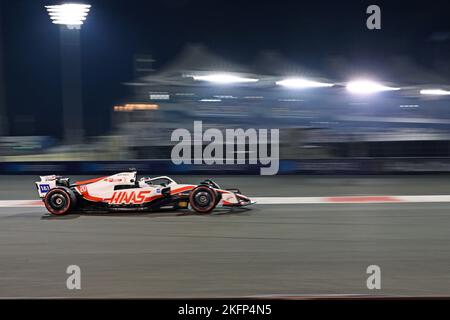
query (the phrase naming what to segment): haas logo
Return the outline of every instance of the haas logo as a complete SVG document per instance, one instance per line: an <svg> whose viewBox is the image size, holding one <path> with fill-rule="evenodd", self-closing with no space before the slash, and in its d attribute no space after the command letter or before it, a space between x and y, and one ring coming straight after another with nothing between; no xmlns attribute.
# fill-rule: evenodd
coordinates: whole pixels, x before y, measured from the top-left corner
<svg viewBox="0 0 450 320"><path fill-rule="evenodd" d="M120 191L118 192L114 192L111 198L112 199L109 199L108 203L113 204L142 204L147 199L147 195L151 192L149 191L142 191L138 192L134 191L130 192L124 191Z"/></svg>

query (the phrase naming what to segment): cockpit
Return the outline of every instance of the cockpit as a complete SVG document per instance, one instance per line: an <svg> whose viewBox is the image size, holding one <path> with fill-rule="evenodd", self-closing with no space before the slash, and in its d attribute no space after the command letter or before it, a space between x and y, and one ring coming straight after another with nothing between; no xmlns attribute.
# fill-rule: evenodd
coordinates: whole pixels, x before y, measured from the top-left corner
<svg viewBox="0 0 450 320"><path fill-rule="evenodd" d="M155 178L147 177L142 177L139 181L139 187L157 186L161 186L166 187L172 184L177 184L174 180L169 177L165 176L160 176Z"/></svg>

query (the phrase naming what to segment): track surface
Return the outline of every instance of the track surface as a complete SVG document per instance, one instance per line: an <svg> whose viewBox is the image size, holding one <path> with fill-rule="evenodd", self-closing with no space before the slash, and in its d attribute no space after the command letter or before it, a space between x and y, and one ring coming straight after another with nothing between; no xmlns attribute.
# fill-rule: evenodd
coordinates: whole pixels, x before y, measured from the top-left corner
<svg viewBox="0 0 450 320"><path fill-rule="evenodd" d="M72 215L64 217L49 217L43 208L0 208L0 297L226 297L266 295L361 294L426 296L433 295L450 295L450 212L447 203L391 203L381 204L258 205L247 211L222 212L209 216L196 216L170 212L139 215ZM431 195L450 194L450 176L392 177L306 177L292 176L270 177L242 177L220 177L216 180L225 187L237 186L246 194L257 196L328 196L351 195ZM0 200L35 199L34 177L24 176L0 176ZM367 290L366 285L366 267L373 264L380 265L382 274L382 290ZM74 264L80 266L82 274L82 290L66 290L66 267ZM204 177L183 177L180 182L198 182Z"/></svg>

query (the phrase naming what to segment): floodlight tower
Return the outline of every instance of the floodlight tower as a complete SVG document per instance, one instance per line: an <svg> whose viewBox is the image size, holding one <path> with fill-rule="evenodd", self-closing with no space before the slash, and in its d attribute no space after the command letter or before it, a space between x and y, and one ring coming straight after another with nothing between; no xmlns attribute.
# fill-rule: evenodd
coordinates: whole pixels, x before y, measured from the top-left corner
<svg viewBox="0 0 450 320"><path fill-rule="evenodd" d="M62 65L62 85L64 140L65 144L79 144L83 142L84 135L81 81L80 46L80 30L81 26L86 19L91 6L86 4L70 3L63 3L65 4L46 6L50 18L54 24L60 25L61 67Z"/></svg>

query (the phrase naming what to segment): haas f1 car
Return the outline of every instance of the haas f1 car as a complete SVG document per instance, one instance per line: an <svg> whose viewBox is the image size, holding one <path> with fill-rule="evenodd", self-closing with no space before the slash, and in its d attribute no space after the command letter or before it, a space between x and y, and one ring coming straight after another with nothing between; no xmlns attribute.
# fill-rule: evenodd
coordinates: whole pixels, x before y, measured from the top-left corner
<svg viewBox="0 0 450 320"><path fill-rule="evenodd" d="M222 189L218 184L211 180L205 180L198 185L184 184L179 184L167 176L163 176L152 178L146 177L136 180L136 171L131 171L84 181L79 181L72 184L69 179L54 175L50 176L42 176L40 181L36 183L39 195L43 201L47 210L54 215L63 215L73 212L91 211L112 212L140 212L156 211L164 207L171 207L175 209L190 209L200 214L207 214L217 207L243 207L254 203L237 189Z"/></svg>

